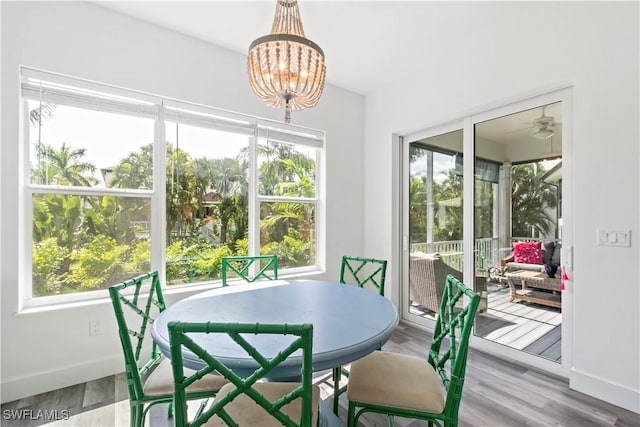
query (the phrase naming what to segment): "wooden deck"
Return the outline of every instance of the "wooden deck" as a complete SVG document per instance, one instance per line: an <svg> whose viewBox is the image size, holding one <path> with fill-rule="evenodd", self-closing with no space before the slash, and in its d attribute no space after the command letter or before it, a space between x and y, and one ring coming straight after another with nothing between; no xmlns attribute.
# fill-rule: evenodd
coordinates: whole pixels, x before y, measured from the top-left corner
<svg viewBox="0 0 640 427"><path fill-rule="evenodd" d="M509 302L509 288L502 285L488 282L487 311L477 315L474 335L557 362L561 362L561 324L562 318L561 309L546 306L527 302ZM411 312L416 315L433 318L433 313L420 306L411 306Z"/></svg>

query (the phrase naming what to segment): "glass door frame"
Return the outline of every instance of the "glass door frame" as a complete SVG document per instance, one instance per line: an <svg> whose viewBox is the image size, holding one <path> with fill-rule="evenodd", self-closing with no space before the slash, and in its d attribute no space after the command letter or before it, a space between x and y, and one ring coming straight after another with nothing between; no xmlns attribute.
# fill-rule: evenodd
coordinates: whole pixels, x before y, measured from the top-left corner
<svg viewBox="0 0 640 427"><path fill-rule="evenodd" d="M473 153L463 156L463 244L464 252L463 275L464 283L473 283L475 279L474 250L474 168L475 159L474 124L526 110L557 102L562 102L562 139L563 177L562 184L563 204L562 263L571 278L573 277L573 226L574 222L573 203L573 135L572 131L573 91L571 86L565 86L536 95L486 107L455 121L430 127L423 130L398 136L400 160L398 191L400 191L399 234L399 249L397 258L400 262L400 275L399 304L403 321L423 329L432 330L434 322L409 313L409 225L408 216L409 196L409 144L419 139L435 136L456 130L463 129L463 153ZM558 363L472 335L470 342L471 347L504 359L510 360L567 378L573 362L573 286L572 280L563 292L562 305L562 362Z"/></svg>
<svg viewBox="0 0 640 427"><path fill-rule="evenodd" d="M408 212L409 200L409 174L410 170L409 157L409 149L410 143L422 139L462 130L464 139L464 120L459 120L402 136L399 139L401 147L401 177L400 182L402 198L400 221L402 232L402 256L399 258L403 261L401 270L402 274L400 298L401 318L405 321L418 327L432 330L434 326L434 320L414 315L410 313L409 294L409 273L408 264L410 248ZM462 228L467 228L465 223ZM467 262L465 257L463 263Z"/></svg>

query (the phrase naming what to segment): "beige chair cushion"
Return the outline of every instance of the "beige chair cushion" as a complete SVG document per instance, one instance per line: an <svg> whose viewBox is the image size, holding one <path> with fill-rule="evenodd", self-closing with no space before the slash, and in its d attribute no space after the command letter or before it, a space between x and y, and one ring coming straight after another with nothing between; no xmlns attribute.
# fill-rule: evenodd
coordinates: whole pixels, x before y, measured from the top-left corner
<svg viewBox="0 0 640 427"><path fill-rule="evenodd" d="M425 359L412 356L377 351L351 364L347 394L349 400L359 402L375 404L434 413L442 413L445 405L444 390L439 375Z"/></svg>
<svg viewBox="0 0 640 427"><path fill-rule="evenodd" d="M145 395L152 396L157 396L169 394L173 394L174 390L174 383L171 363L169 359L164 359L149 376L145 382L143 388ZM187 388L187 392L212 391L218 391L228 382L225 378L215 375L207 375ZM184 368L186 376L192 375L194 371Z"/></svg>
<svg viewBox="0 0 640 427"><path fill-rule="evenodd" d="M256 403L250 398L242 393L231 402L225 405L225 410L238 425L243 426L281 427L281 423L267 412L264 408ZM269 400L273 401L288 393L298 386L300 383L272 383L267 382L254 384L254 388ZM298 423L300 418L302 398L298 398L293 401L282 408L282 411ZM313 415L312 426L317 425L318 415L319 395L320 397L319 387L314 385L312 393L312 403ZM207 421L203 426L222 426L227 427L227 424L221 419L215 415ZM227 384L218 393L217 398L221 398L236 387L232 384Z"/></svg>

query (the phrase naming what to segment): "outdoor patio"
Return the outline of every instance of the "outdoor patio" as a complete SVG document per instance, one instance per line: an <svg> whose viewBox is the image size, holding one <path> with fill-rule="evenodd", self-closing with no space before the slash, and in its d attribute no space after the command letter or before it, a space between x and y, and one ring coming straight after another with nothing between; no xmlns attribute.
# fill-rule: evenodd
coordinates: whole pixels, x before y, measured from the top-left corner
<svg viewBox="0 0 640 427"><path fill-rule="evenodd" d="M561 309L525 302L509 302L509 288L498 283L488 282L487 287L487 311L479 314L476 321L474 334L483 338L557 362L561 362L561 326L562 318ZM433 313L418 305L412 305L410 310L412 314L433 318Z"/></svg>

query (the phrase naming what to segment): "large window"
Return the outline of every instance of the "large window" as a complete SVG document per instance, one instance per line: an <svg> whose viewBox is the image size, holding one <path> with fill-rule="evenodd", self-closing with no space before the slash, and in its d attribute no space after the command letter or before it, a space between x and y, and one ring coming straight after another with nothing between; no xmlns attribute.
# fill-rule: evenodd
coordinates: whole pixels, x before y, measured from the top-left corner
<svg viewBox="0 0 640 427"><path fill-rule="evenodd" d="M262 120L247 116L23 68L22 77L25 210L27 221L25 233L33 245L25 250L25 299L35 304L94 296L88 291L97 291L152 269L158 269L165 275L167 284L209 283L219 281L221 257L228 255L277 254L281 272L319 269L317 253L322 222L317 218L319 198L318 176L325 135L321 132Z"/></svg>
<svg viewBox="0 0 640 427"><path fill-rule="evenodd" d="M258 171L259 175L258 196L260 207L260 252L264 254L276 254L283 267L299 267L316 263L316 163L316 149L308 146L302 146L266 137L259 140L258 151Z"/></svg>

